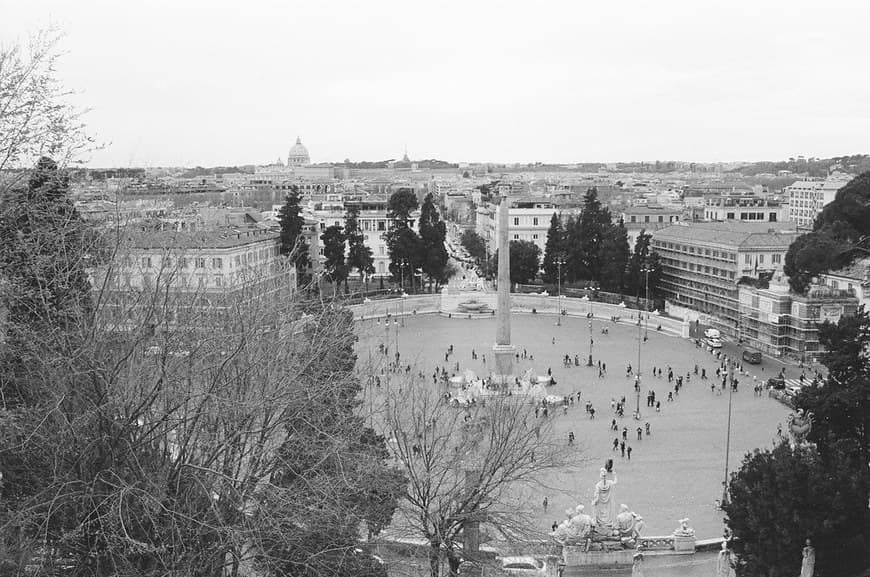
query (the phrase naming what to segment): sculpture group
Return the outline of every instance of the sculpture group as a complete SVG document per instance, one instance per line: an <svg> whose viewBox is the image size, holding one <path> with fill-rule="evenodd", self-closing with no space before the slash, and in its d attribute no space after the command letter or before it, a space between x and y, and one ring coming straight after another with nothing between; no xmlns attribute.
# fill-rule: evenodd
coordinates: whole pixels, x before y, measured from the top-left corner
<svg viewBox="0 0 870 577"><path fill-rule="evenodd" d="M613 487L618 483L616 476L606 468L601 468L599 481L595 486L592 502L592 515L585 514L583 504L566 511L567 517L551 535L557 541L563 545L576 545L583 546L585 551L589 551L596 544L605 549L635 548L644 524L643 518L624 504L620 505L617 513L613 491Z"/></svg>

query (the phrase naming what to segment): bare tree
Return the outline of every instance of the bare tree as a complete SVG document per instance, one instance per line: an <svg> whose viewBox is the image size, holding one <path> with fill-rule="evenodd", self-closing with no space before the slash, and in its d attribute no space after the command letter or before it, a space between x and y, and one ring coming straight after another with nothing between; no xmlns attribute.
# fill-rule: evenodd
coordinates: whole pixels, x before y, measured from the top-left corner
<svg viewBox="0 0 870 577"><path fill-rule="evenodd" d="M0 46L0 174L6 173L6 178L0 180L0 195L20 181L21 173L9 175L8 170L30 169L41 156L50 156L62 167L94 145L93 140L86 135L82 121L84 111L73 106L68 100L72 93L60 84L56 76L56 68L62 53L59 46L62 35L57 29L46 29L30 35L27 42Z"/></svg>
<svg viewBox="0 0 870 577"><path fill-rule="evenodd" d="M464 540L469 547L469 528L473 522L512 539L541 535L526 520L528 490L537 486L546 472L566 465L567 453L564 446L554 440L548 418L536 418L532 397L495 395L466 409L451 406L450 401L425 386L403 386L404 394L391 393L393 399L387 401L385 422L392 454L409 479L402 510L410 527L424 537L429 545L430 570L432 577L438 577L443 560L447 560L451 577L457 575L463 554L459 542Z"/></svg>
<svg viewBox="0 0 870 577"><path fill-rule="evenodd" d="M18 571L37 562L47 569L64 563L79 575L238 574L248 567L291 575L351 574L366 560L354 554L359 527L374 517L391 517L390 501L364 489L398 477L384 465L384 441L363 427L358 411L360 386L354 375L352 315L328 304L302 312L293 298L287 272L254 264L239 271L231 287L203 287L192 281L189 267L197 252L171 236L142 271L142 258L124 229L99 245L111 257L92 273L92 307L64 307L66 323L48 331L45 324L17 323L3 353L2 391L26 390L0 412L0 467L5 510L0 516L4 562ZM52 299L36 299L10 285L2 294L11 311L20 300L33 307L57 305ZM57 274L78 274L79 268L58 267ZM52 237L32 235L32 248ZM128 284L128 275L143 282Z"/></svg>

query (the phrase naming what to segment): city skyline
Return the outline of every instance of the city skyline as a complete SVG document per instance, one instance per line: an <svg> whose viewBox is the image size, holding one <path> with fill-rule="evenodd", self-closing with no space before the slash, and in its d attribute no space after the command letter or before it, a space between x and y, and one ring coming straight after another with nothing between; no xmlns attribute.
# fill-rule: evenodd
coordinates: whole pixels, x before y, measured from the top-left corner
<svg viewBox="0 0 870 577"><path fill-rule="evenodd" d="M131 3L35 1L25 5L0 0L0 12L16 16L0 22L0 41L24 41L26 34L52 23L65 31L58 76L79 106L91 109L85 120L94 137L108 145L92 154L89 166L211 166L268 163L285 156L299 135L316 163L401 158L406 146L412 159L437 158L453 162L533 163L620 162L666 160L706 163L837 156L868 152L870 85L857 74L865 63L861 27L870 7L835 1L823 11L804 3L713 3L705 6L679 1L596 6L559 2L534 7L510 3L411 5L397 2L317 4L256 2L225 4L150 2Z"/></svg>

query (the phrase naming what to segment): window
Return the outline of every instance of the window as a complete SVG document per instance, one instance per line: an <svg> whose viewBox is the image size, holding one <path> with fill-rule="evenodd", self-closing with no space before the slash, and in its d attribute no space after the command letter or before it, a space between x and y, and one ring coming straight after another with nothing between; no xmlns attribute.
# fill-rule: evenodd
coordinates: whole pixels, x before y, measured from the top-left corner
<svg viewBox="0 0 870 577"><path fill-rule="evenodd" d="M217 269L222 269L222 258L213 258L212 261L212 268Z"/></svg>
<svg viewBox="0 0 870 577"><path fill-rule="evenodd" d="M206 259L202 257L196 257L195 262L195 268L200 269L205 268L206 266Z"/></svg>
<svg viewBox="0 0 870 577"><path fill-rule="evenodd" d="M744 257L744 264L751 264L751 255L749 254L745 254Z"/></svg>
<svg viewBox="0 0 870 577"><path fill-rule="evenodd" d="M385 247L383 246L379 246L379 255L382 256L385 254Z"/></svg>
<svg viewBox="0 0 870 577"><path fill-rule="evenodd" d="M650 218L649 215L645 215L644 217L644 221L645 223L649 223L650 222Z"/></svg>
<svg viewBox="0 0 870 577"><path fill-rule="evenodd" d="M216 287L221 287L222 285L222 277L219 275L215 275L214 278L214 283Z"/></svg>
<svg viewBox="0 0 870 577"><path fill-rule="evenodd" d="M635 223L636 221L636 217L635 215L631 215L630 217L630 221L631 223Z"/></svg>
<svg viewBox="0 0 870 577"><path fill-rule="evenodd" d="M726 215L726 220L734 220L735 216L735 213L733 212L728 212Z"/></svg>
<svg viewBox="0 0 870 577"><path fill-rule="evenodd" d="M518 240L520 239L519 234L514 234L513 236L513 240Z"/></svg>
<svg viewBox="0 0 870 577"><path fill-rule="evenodd" d="M772 255L772 263L775 264L780 264L781 262L782 255L780 253L776 253Z"/></svg>
<svg viewBox="0 0 870 577"><path fill-rule="evenodd" d="M173 258L169 256L167 256L163 258L164 266L166 268L172 268L173 264Z"/></svg>
<svg viewBox="0 0 870 577"><path fill-rule="evenodd" d="M377 222L377 230L382 232L386 230L386 225L385 221L381 220Z"/></svg>
<svg viewBox="0 0 870 577"><path fill-rule="evenodd" d="M758 263L760 264L764 264L765 259L765 255L764 254L760 254L758 259Z"/></svg>
<svg viewBox="0 0 870 577"><path fill-rule="evenodd" d="M241 264L241 259L240 255L235 255L234 259L234 263L236 267L240 266Z"/></svg>
<svg viewBox="0 0 870 577"><path fill-rule="evenodd" d="M519 217L515 217L514 216L513 221L514 226L519 226Z"/></svg>
<svg viewBox="0 0 870 577"><path fill-rule="evenodd" d="M149 257L142 257L141 260L141 264L142 268L151 268L151 258Z"/></svg>
<svg viewBox="0 0 870 577"><path fill-rule="evenodd" d="M532 236L533 240L538 240L538 234L533 234Z"/></svg>
<svg viewBox="0 0 870 577"><path fill-rule="evenodd" d="M661 223L663 222L663 217L664 216L660 215L658 217L658 222Z"/></svg>
<svg viewBox="0 0 870 577"><path fill-rule="evenodd" d="M184 269L188 268L188 259L184 257L180 257L179 260L179 268Z"/></svg>
<svg viewBox="0 0 870 577"><path fill-rule="evenodd" d="M536 217L532 219L532 225L534 226L538 226L538 218L536 215Z"/></svg>
<svg viewBox="0 0 870 577"><path fill-rule="evenodd" d="M148 274L144 274L143 277L143 288L151 288L153 282L152 275Z"/></svg>

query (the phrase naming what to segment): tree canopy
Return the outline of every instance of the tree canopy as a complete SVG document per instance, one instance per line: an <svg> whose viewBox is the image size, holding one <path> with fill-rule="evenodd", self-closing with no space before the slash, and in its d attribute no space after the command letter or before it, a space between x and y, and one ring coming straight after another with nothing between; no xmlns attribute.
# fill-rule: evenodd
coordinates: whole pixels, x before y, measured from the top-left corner
<svg viewBox="0 0 870 577"><path fill-rule="evenodd" d="M279 211L280 235L280 251L282 255L288 256L297 269L299 284L303 283L306 271L311 266L308 245L303 233L305 222L300 204L302 198L294 184L290 193L286 196L285 203Z"/></svg>
<svg viewBox="0 0 870 577"><path fill-rule="evenodd" d="M725 506L727 522L735 537L735 549L739 556L739 574L783 576L797 574L800 566L800 552L806 538L812 539L817 552L816 572L820 575L850 575L870 566L870 483L868 433L870 429L870 362L865 354L870 342L870 319L862 308L856 316L843 316L836 325L827 322L819 328L819 342L827 350L822 359L829 372L826 378L803 387L794 401L796 407L814 416L808 443L794 444L784 439L772 450L758 451L748 456L730 482L731 503Z"/></svg>
<svg viewBox="0 0 870 577"><path fill-rule="evenodd" d="M419 226L420 236L424 253L422 263L422 271L429 276L430 283L434 280L437 291L442 283L447 280L446 275L447 271L446 266L449 258L445 244L447 233L446 225L441 219L433 200L432 193L428 193L425 198L421 210Z"/></svg>
<svg viewBox="0 0 870 577"><path fill-rule="evenodd" d="M797 293L805 293L812 279L822 273L842 267L861 254L867 254L867 246L858 247L858 243L864 241L870 234L870 172L865 172L852 180L838 191L833 201L825 207L814 223L813 231L797 238L789 248L785 258L784 271L788 276L790 287Z"/></svg>

